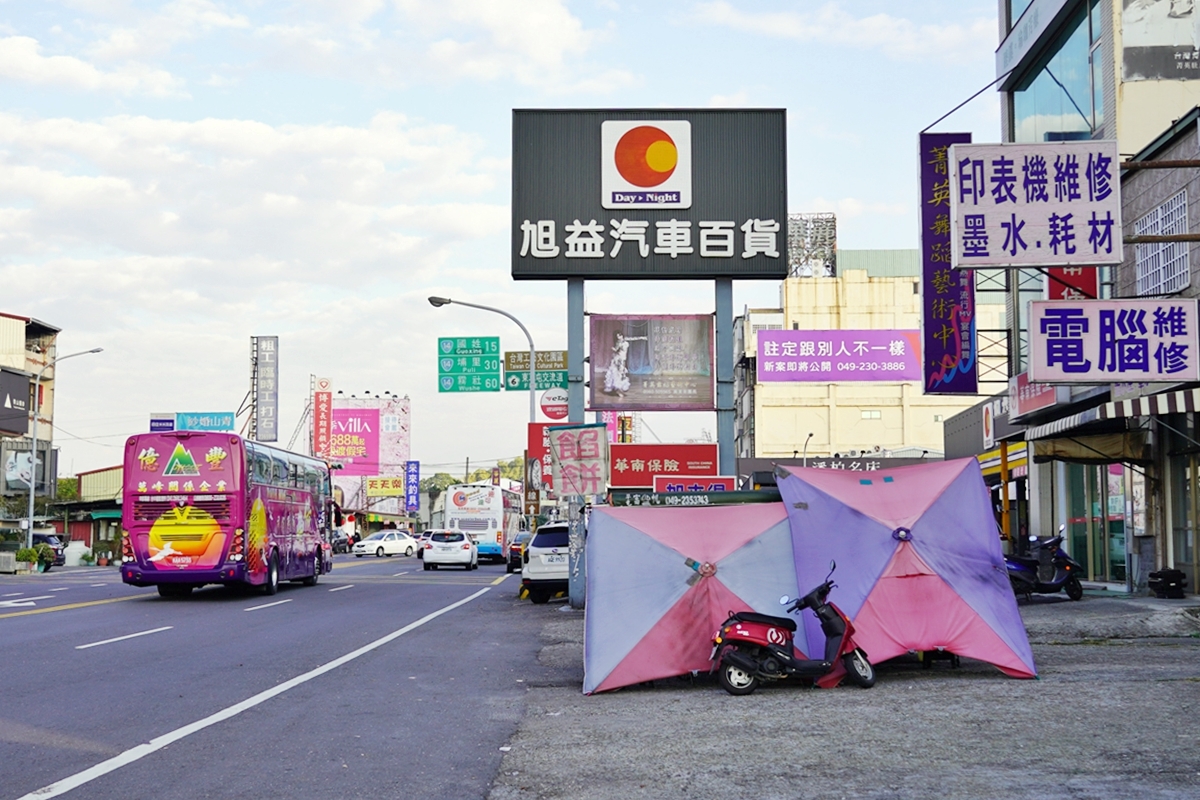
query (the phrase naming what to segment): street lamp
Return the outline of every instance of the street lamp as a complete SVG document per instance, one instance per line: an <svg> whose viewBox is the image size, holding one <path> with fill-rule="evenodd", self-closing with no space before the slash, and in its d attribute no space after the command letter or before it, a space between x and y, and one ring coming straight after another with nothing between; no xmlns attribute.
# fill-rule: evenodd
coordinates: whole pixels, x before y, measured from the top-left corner
<svg viewBox="0 0 1200 800"><path fill-rule="evenodd" d="M514 322L522 331L527 339L529 347L530 370L529 381L530 395L529 399L530 423L537 423L536 382L536 351L534 343L528 329L513 315L498 308L442 297L431 296L427 299L433 307L442 307L453 303L496 313L506 317Z"/></svg>
<svg viewBox="0 0 1200 800"><path fill-rule="evenodd" d="M802 466L805 467L807 466L807 460L806 456L807 448L809 441L813 436L813 432L809 432L805 440L803 448L803 459Z"/></svg>
<svg viewBox="0 0 1200 800"><path fill-rule="evenodd" d="M34 509L34 504L36 480L39 402L38 397L43 375L46 370L61 361L74 357L102 352L103 348L95 348L90 350L73 353L50 360L44 364L38 373L31 405L33 421L31 435L31 456L30 479L28 506L28 527L26 541L26 547L33 547Z"/></svg>

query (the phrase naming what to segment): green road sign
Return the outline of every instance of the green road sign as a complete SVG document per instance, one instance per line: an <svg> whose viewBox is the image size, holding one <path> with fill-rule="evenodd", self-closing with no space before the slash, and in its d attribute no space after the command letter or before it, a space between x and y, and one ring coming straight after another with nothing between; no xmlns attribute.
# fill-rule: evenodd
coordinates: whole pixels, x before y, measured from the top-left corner
<svg viewBox="0 0 1200 800"><path fill-rule="evenodd" d="M500 392L501 377L499 374L471 375L463 375L440 375L438 381L438 389L440 393Z"/></svg>
<svg viewBox="0 0 1200 800"><path fill-rule="evenodd" d="M438 360L438 369L439 375L485 375L499 377L500 373L500 360L498 356L467 355L461 356L440 356Z"/></svg>
<svg viewBox="0 0 1200 800"><path fill-rule="evenodd" d="M537 391L552 388L568 388L567 370L539 370L536 374ZM529 371L506 371L504 383L506 390L529 390Z"/></svg>
<svg viewBox="0 0 1200 800"><path fill-rule="evenodd" d="M500 337L440 337L438 341L438 358L449 356L500 356Z"/></svg>

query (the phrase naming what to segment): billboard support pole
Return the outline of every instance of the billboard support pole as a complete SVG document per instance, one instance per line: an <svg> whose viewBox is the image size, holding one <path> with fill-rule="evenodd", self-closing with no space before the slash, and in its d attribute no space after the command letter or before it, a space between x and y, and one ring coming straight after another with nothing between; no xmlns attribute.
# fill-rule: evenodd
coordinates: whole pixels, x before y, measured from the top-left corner
<svg viewBox="0 0 1200 800"><path fill-rule="evenodd" d="M717 278L715 282L715 299L716 317L715 321L716 369L716 408L719 475L736 475L736 462L734 448L735 411L734 407L733 338L733 317L732 278Z"/></svg>
<svg viewBox="0 0 1200 800"><path fill-rule="evenodd" d="M585 283L583 278L569 278L567 282L568 322L568 423L583 423L585 402L584 389L586 371L584 361L585 293Z"/></svg>

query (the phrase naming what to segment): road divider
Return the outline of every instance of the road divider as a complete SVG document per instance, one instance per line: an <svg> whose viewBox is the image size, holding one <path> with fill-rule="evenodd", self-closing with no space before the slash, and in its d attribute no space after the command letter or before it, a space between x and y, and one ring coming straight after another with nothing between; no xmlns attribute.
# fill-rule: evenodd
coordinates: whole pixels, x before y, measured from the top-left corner
<svg viewBox="0 0 1200 800"><path fill-rule="evenodd" d="M173 626L166 626L158 628L126 635L88 644L76 646L75 649L81 650L131 639L173 629Z"/></svg>
<svg viewBox="0 0 1200 800"><path fill-rule="evenodd" d="M455 609L467 604L489 592L491 587L486 587L462 599L443 607L397 630L327 663L208 716L136 746L100 763L25 795L17 800L44 800L62 795L105 775L148 756L167 746L218 723L236 716L269 700L369 653Z"/></svg>

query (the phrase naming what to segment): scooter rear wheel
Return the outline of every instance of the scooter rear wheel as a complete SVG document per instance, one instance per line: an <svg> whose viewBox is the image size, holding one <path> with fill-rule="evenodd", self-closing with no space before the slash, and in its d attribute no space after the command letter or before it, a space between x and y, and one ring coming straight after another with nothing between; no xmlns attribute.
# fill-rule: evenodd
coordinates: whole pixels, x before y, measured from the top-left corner
<svg viewBox="0 0 1200 800"><path fill-rule="evenodd" d="M720 665L718 673L720 685L730 694L739 696L751 694L759 686L759 680L757 676L750 674L730 663L725 662Z"/></svg>
<svg viewBox="0 0 1200 800"><path fill-rule="evenodd" d="M1083 597L1083 588L1079 580L1075 577L1071 577L1065 585L1065 591L1070 600L1077 601Z"/></svg>
<svg viewBox="0 0 1200 800"><path fill-rule="evenodd" d="M847 654L843 658L843 664L846 670L848 679L854 684L862 688L871 688L875 683L875 670L861 649L856 649L852 652Z"/></svg>

